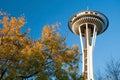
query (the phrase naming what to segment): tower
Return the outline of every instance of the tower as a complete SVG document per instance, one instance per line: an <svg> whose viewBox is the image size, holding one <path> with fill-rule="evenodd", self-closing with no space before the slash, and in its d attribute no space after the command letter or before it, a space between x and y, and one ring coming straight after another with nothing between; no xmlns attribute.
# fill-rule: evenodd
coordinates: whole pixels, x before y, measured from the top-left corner
<svg viewBox="0 0 120 80"><path fill-rule="evenodd" d="M72 16L68 22L68 26L69 28L72 32L80 37L81 48L82 52L82 72L84 76L85 80L94 80L93 71L93 51L95 44L97 34L98 35L104 32L108 28L108 24L109 22L106 16L103 14L99 12L90 10L85 10L87 11L83 11L76 14Z"/></svg>

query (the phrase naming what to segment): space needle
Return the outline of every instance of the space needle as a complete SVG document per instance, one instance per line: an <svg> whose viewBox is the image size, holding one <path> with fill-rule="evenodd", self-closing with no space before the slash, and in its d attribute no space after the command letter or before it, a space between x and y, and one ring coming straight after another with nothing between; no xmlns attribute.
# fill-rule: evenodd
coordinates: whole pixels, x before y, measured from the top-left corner
<svg viewBox="0 0 120 80"><path fill-rule="evenodd" d="M94 80L93 69L93 50L95 46L96 38L96 36L103 33L108 28L108 24L109 22L107 17L103 14L97 11L87 10L83 11L82 11L74 15L70 18L68 22L68 26L71 31L72 32L80 37L81 48L82 52L82 72L84 76L84 79L87 80Z"/></svg>

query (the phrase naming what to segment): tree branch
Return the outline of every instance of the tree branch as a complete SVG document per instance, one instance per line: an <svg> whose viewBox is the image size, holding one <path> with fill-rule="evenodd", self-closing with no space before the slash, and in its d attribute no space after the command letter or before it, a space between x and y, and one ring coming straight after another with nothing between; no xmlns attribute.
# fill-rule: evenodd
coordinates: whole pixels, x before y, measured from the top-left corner
<svg viewBox="0 0 120 80"><path fill-rule="evenodd" d="M34 73L27 76L22 76L24 75L21 76L17 76L22 78L25 79L29 78L39 73L38 71L36 72L34 72Z"/></svg>
<svg viewBox="0 0 120 80"><path fill-rule="evenodd" d="M2 79L4 75L7 70L7 68L5 68L2 72L0 78L0 80L2 80Z"/></svg>

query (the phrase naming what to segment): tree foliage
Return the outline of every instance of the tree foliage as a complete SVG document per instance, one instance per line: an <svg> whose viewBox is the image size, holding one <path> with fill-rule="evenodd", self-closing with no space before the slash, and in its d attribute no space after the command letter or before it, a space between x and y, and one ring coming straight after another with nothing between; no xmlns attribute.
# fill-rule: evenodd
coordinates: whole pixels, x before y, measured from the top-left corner
<svg viewBox="0 0 120 80"><path fill-rule="evenodd" d="M0 80L16 80L27 79L32 78L38 80L42 79L43 80L51 80L54 78L57 80L68 80L72 79L77 80L76 73L77 75L78 67L78 63L80 56L77 45L73 45L72 49L68 47L65 42L66 38L67 37L62 37L57 29L58 29L57 25L52 25L52 27L48 25L44 26L43 30L42 31L42 35L40 39L36 40L32 40L31 38L25 36L30 31L28 30L22 33L21 30L25 23L24 17L18 17L20 18L13 17L9 17L6 13L0 12L0 25L2 25L0 28Z"/></svg>

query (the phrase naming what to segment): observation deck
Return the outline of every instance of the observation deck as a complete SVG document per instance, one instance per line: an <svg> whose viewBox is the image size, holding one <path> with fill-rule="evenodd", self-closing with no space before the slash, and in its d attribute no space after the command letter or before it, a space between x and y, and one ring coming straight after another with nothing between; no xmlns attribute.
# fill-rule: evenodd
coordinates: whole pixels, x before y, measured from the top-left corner
<svg viewBox="0 0 120 80"><path fill-rule="evenodd" d="M83 35L84 31L86 22L88 24L88 28L92 29L92 31L95 25L97 30L97 35L98 35L104 32L108 27L109 22L106 16L103 14L97 11L87 10L85 11L79 12L71 17L69 21L68 20L68 25L70 30L77 35L79 35L79 26L81 28L82 36L85 36ZM91 35L92 37L92 34Z"/></svg>

